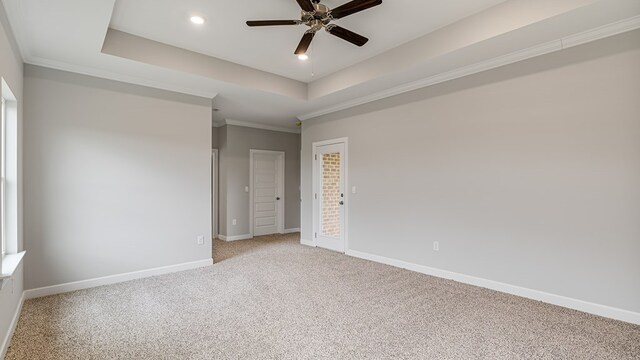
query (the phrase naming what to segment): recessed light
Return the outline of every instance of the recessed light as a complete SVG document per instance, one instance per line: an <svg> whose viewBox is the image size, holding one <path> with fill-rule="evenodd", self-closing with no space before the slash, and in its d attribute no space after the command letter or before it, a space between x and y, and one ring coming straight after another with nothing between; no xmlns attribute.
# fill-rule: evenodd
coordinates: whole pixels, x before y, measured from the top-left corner
<svg viewBox="0 0 640 360"><path fill-rule="evenodd" d="M203 17L199 16L192 16L191 18L190 16L190 21L195 24L200 25L204 24L206 20Z"/></svg>
<svg viewBox="0 0 640 360"><path fill-rule="evenodd" d="M298 54L298 59L302 61L304 61L308 60L309 57L307 56L309 55L303 54L299 55Z"/></svg>

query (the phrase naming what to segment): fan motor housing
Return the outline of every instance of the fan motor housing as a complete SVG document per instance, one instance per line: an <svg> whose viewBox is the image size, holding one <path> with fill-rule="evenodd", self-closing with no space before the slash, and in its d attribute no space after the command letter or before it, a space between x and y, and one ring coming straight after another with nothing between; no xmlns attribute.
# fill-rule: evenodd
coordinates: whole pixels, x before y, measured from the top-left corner
<svg viewBox="0 0 640 360"><path fill-rule="evenodd" d="M314 5L315 11L311 12L302 11L301 16L302 22L308 24L306 25L311 25L315 20L319 20L326 24L330 21L329 15L330 9L325 5L318 2L314 2L313 7Z"/></svg>

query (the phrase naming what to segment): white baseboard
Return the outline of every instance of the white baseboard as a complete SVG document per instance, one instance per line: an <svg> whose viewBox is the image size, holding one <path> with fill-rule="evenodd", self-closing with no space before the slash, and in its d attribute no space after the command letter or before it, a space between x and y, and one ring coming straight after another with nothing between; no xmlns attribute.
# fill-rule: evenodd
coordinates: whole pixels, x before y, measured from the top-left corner
<svg viewBox="0 0 640 360"><path fill-rule="evenodd" d="M198 261L173 265L155 268L132 272L73 282L56 285L33 289L25 290L24 295L26 299L30 299L57 294L79 290L128 281L138 279L165 274L198 268L213 265L213 259L207 259Z"/></svg>
<svg viewBox="0 0 640 360"><path fill-rule="evenodd" d="M300 243L303 245L307 246L316 247L316 245L314 241L302 239L301 238Z"/></svg>
<svg viewBox="0 0 640 360"><path fill-rule="evenodd" d="M223 234L218 234L218 239L225 241L234 241L251 239L254 237L250 234L247 234L231 236L221 235ZM286 234L298 232L301 230L298 228L293 228L289 229L285 229L282 234Z"/></svg>
<svg viewBox="0 0 640 360"><path fill-rule="evenodd" d="M220 240L227 241L236 241L241 240L252 239L252 238L251 234L247 234L231 236L228 236L220 234L219 233L218 237Z"/></svg>
<svg viewBox="0 0 640 360"><path fill-rule="evenodd" d="M254 237L250 235L252 234L247 234L231 236L221 235L223 234L218 234L218 239L225 241L234 241L251 239ZM300 232L300 228L293 228L289 229L284 229L283 234L286 234Z"/></svg>
<svg viewBox="0 0 640 360"><path fill-rule="evenodd" d="M604 317L640 325L640 313L630 311L594 303L517 286L458 273L425 266L394 259L352 250L347 250L347 255L413 271L437 277L444 278L505 293L523 297L580 311ZM307 240L301 240L301 244L315 246L305 243Z"/></svg>
<svg viewBox="0 0 640 360"><path fill-rule="evenodd" d="M23 292L20 299L9 328L7 333L0 346L0 359L4 359L17 325L25 298L25 293Z"/></svg>

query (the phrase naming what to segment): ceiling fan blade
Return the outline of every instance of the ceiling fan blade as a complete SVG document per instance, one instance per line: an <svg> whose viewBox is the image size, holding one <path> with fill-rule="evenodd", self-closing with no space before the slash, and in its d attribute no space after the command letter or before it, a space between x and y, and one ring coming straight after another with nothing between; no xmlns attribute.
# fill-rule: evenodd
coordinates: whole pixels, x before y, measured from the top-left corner
<svg viewBox="0 0 640 360"><path fill-rule="evenodd" d="M252 27L259 26L268 26L289 25L296 25L300 24L300 22L296 20L257 20L253 21L247 21L246 23L247 25Z"/></svg>
<svg viewBox="0 0 640 360"><path fill-rule="evenodd" d="M353 14L382 4L382 0L354 0L350 2L331 10L331 16L335 19L342 18Z"/></svg>
<svg viewBox="0 0 640 360"><path fill-rule="evenodd" d="M302 10L309 12L311 12L315 11L315 7L314 6L310 0L296 0Z"/></svg>
<svg viewBox="0 0 640 360"><path fill-rule="evenodd" d="M360 47L366 44L369 39L365 37L346 29L336 25L326 27L326 31L335 36L352 43Z"/></svg>
<svg viewBox="0 0 640 360"><path fill-rule="evenodd" d="M306 32L303 36L296 50L295 51L295 55L301 55L306 53L315 35L315 32Z"/></svg>

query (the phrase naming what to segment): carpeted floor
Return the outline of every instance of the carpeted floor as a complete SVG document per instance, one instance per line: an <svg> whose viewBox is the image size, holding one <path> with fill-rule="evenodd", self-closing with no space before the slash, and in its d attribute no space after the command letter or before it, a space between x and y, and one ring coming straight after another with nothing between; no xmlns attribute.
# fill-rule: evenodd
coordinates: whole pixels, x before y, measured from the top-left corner
<svg viewBox="0 0 640 360"><path fill-rule="evenodd" d="M298 234L229 243L216 241L214 245L216 265L210 267L26 301L6 359L471 359L640 359L640 327L455 282L436 278L298 244Z"/></svg>

